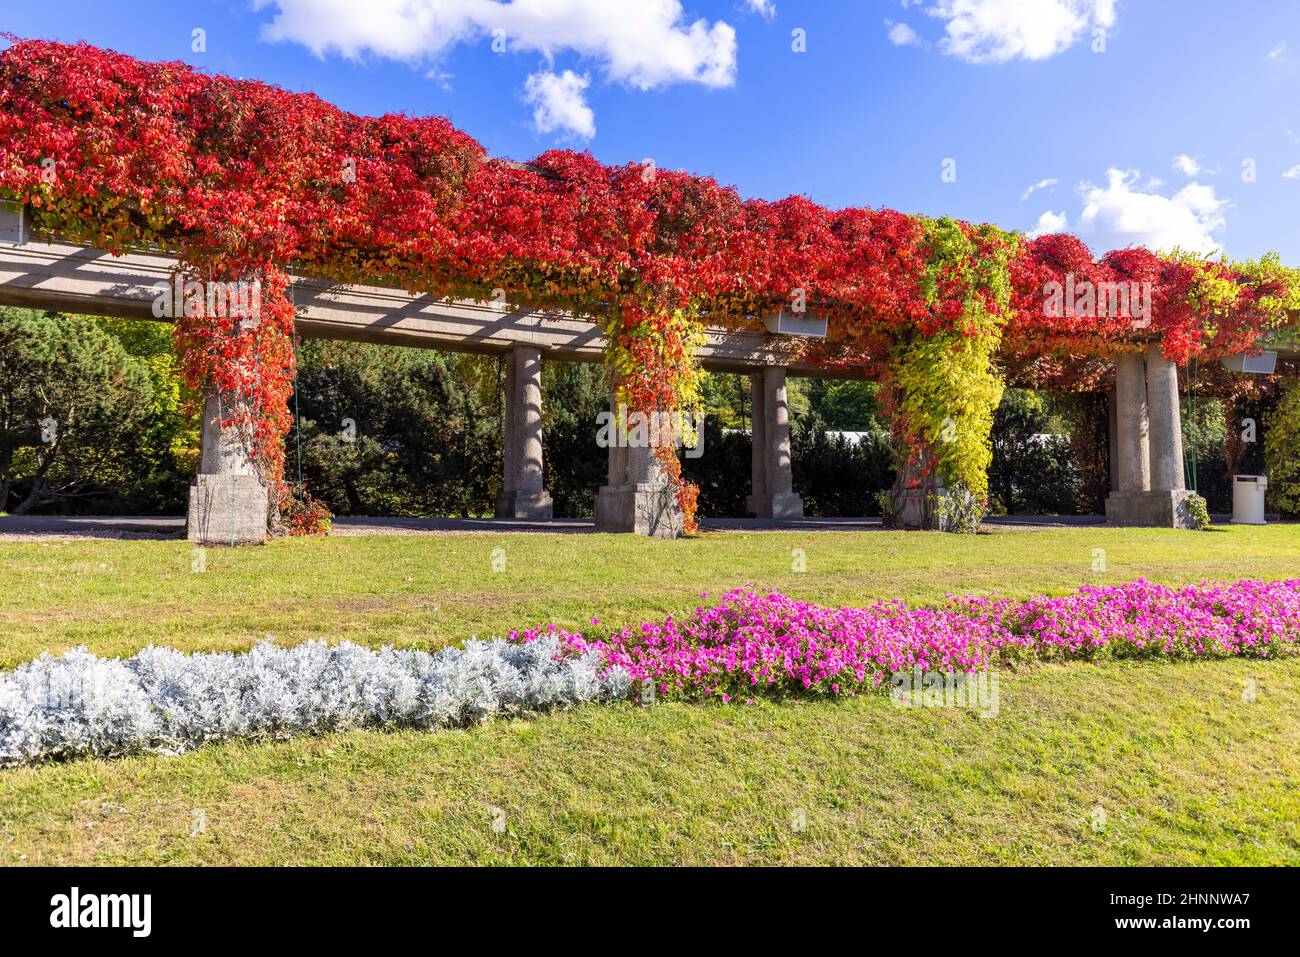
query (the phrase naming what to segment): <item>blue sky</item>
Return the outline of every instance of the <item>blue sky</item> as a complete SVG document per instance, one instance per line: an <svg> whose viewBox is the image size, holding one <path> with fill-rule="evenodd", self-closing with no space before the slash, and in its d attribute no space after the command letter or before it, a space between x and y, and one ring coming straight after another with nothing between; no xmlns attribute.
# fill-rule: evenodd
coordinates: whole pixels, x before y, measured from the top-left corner
<svg viewBox="0 0 1300 957"><path fill-rule="evenodd" d="M1135 243L1222 249L1237 259L1276 249L1289 264L1300 265L1300 4L1293 0L604 0L187 0L120 2L61 0L6 7L0 27L23 36L86 41L148 59L180 59L202 68L308 90L356 113L444 114L496 154L523 160L554 145L588 149L605 162L642 161L714 176L749 196L773 198L800 192L830 206L867 205L993 222L1016 229L1066 228L1100 250ZM194 51L194 29L203 29L204 51Z"/></svg>

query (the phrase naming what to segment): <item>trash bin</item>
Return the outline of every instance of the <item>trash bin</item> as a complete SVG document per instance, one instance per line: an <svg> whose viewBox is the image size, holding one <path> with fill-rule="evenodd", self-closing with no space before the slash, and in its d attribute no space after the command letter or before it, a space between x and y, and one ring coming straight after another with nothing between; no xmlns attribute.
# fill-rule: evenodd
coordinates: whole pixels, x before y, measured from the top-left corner
<svg viewBox="0 0 1300 957"><path fill-rule="evenodd" d="M1233 486L1233 524L1265 525L1265 497L1267 485L1267 477L1258 475L1235 475Z"/></svg>

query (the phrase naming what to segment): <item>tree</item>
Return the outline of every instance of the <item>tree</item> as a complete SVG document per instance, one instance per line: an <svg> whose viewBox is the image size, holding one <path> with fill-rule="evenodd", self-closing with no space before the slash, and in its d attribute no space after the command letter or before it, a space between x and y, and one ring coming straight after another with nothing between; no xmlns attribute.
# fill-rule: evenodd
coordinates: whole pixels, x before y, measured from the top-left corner
<svg viewBox="0 0 1300 957"><path fill-rule="evenodd" d="M19 515L56 502L65 510L77 510L80 502L115 496L140 467L141 439L148 426L153 391L146 363L129 355L121 342L92 320L0 306L0 510L5 510L16 497L12 511Z"/></svg>
<svg viewBox="0 0 1300 957"><path fill-rule="evenodd" d="M136 447L140 460L133 474L126 476L117 501L104 501L95 507L117 507L134 514L177 514L185 511L190 481L197 469L200 454L201 406L198 395L186 386L181 370L181 361L175 350L174 331L169 324L154 321L113 318L99 318L94 321L106 332L120 342L127 353L143 361L152 385L148 422Z"/></svg>
<svg viewBox="0 0 1300 957"><path fill-rule="evenodd" d="M703 413L707 422L713 421L722 429L747 429L752 411L749 377L738 374L704 372L699 379Z"/></svg>
<svg viewBox="0 0 1300 957"><path fill-rule="evenodd" d="M856 424L858 428L844 431L859 431L864 434L856 437L829 434L818 414L811 412L797 419L792 432L792 463L795 488L803 497L805 512L810 517L848 517L880 514L879 493L891 487L896 478L889 433L872 421L840 420L846 424Z"/></svg>
<svg viewBox="0 0 1300 957"><path fill-rule="evenodd" d="M1283 393L1275 409L1265 422L1264 456L1269 482L1267 496L1272 506L1289 515L1300 514L1300 382L1292 382Z"/></svg>
<svg viewBox="0 0 1300 957"><path fill-rule="evenodd" d="M545 484L553 500L555 514L570 517L588 517L594 514L595 495L608 478L608 450L597 445L598 415L610 409L604 366L589 364L543 363Z"/></svg>
<svg viewBox="0 0 1300 957"><path fill-rule="evenodd" d="M886 427L881 417L878 400L879 384L873 381L856 380L807 379L806 386L810 410L816 414L828 431L873 431Z"/></svg>
<svg viewBox="0 0 1300 957"><path fill-rule="evenodd" d="M1227 473L1225 449L1228 436L1225 401L1215 398L1204 398L1192 395L1183 402L1181 410L1182 439L1187 486L1205 498L1211 512L1231 511L1231 480Z"/></svg>
<svg viewBox="0 0 1300 957"><path fill-rule="evenodd" d="M300 343L297 393L291 405L299 414L299 431L288 439L288 470L291 476L298 470L298 448L301 443L301 468L306 485L338 515L442 515L477 516L491 513L500 484L501 446L500 368L496 359L442 354L426 350L314 340Z"/></svg>
<svg viewBox="0 0 1300 957"><path fill-rule="evenodd" d="M1006 514L1057 514L1073 512L1078 482L1071 468L1069 436L1065 435L1059 418L1041 393L1023 389L1007 389L997 409L991 434L992 460L989 470L990 499Z"/></svg>

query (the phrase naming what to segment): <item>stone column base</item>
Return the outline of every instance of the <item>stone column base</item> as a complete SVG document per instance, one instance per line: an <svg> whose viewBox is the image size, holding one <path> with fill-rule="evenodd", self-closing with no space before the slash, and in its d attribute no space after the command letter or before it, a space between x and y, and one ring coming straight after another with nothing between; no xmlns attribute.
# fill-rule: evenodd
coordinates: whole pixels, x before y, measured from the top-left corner
<svg viewBox="0 0 1300 957"><path fill-rule="evenodd" d="M1119 526L1194 529L1194 524L1186 506L1191 491L1174 490L1130 492L1112 491L1106 499L1105 510L1108 524Z"/></svg>
<svg viewBox="0 0 1300 957"><path fill-rule="evenodd" d="M665 538L678 538L684 533L684 517L672 488L664 484L640 483L615 486L602 486L598 493L595 506L595 518L596 530L601 532L630 533Z"/></svg>
<svg viewBox="0 0 1300 957"><path fill-rule="evenodd" d="M972 495L962 487L951 489L932 485L900 489L895 487L890 491L890 506L882 517L885 527L903 530L922 530L961 533L977 533L985 513Z"/></svg>
<svg viewBox="0 0 1300 957"><path fill-rule="evenodd" d="M934 494L931 490L924 488L910 488L901 490L895 490L893 494L892 514L888 516L888 526L908 530L936 530L936 525L926 500L928 495Z"/></svg>
<svg viewBox="0 0 1300 957"><path fill-rule="evenodd" d="M746 509L757 517L778 520L795 520L804 518L803 499L797 494L790 491L771 495L751 495L746 497Z"/></svg>
<svg viewBox="0 0 1300 957"><path fill-rule="evenodd" d="M267 534L268 508L268 491L255 475L197 474L190 487L187 523L187 540L200 545L237 545L264 544Z"/></svg>
<svg viewBox="0 0 1300 957"><path fill-rule="evenodd" d="M550 520L553 516L552 497L544 491L538 492L529 492L515 491L501 493L497 498L495 506L495 517L502 518L537 520Z"/></svg>

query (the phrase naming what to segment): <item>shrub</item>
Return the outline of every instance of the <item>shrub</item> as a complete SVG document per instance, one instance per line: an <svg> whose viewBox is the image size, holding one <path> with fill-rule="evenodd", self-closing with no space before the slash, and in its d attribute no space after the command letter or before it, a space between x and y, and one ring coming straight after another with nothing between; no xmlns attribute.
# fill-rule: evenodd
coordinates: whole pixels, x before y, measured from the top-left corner
<svg viewBox="0 0 1300 957"><path fill-rule="evenodd" d="M745 516L746 510L745 501L751 490L751 438L746 432L724 429L718 418L709 416L704 421L702 454L697 458L683 458L683 475L699 487L698 513L703 517Z"/></svg>
<svg viewBox="0 0 1300 957"><path fill-rule="evenodd" d="M1274 411L1265 422L1264 454L1269 483L1267 494L1270 504L1275 508L1289 515L1300 514L1300 381L1292 383L1283 394Z"/></svg>
<svg viewBox="0 0 1300 957"><path fill-rule="evenodd" d="M138 504L143 495L129 496L122 493L134 473L166 486L168 480L158 477L170 455L156 433L156 398L147 362L129 354L120 341L93 320L0 306L0 509L23 514L49 508L61 512L96 511L108 504Z"/></svg>
<svg viewBox="0 0 1300 957"><path fill-rule="evenodd" d="M1209 529L1212 525L1207 500L1193 491L1186 499L1185 506L1194 529L1200 531Z"/></svg>
<svg viewBox="0 0 1300 957"><path fill-rule="evenodd" d="M626 696L631 684L622 669L605 667L594 654L562 654L555 638L525 645L501 640L475 641L436 653L308 642L286 649L263 642L245 654L211 653L188 654L152 646L127 659L102 659L82 649L56 659L47 655L0 677L0 766L83 755L110 756L142 751L181 752L207 742L236 738L276 738L357 727L442 727L463 725L489 718Z"/></svg>
<svg viewBox="0 0 1300 957"><path fill-rule="evenodd" d="M311 496L303 487L295 485L290 488L289 494L282 503L282 513L287 522L289 534L293 536L324 535L329 533L332 523L332 513L326 503Z"/></svg>
<svg viewBox="0 0 1300 957"><path fill-rule="evenodd" d="M892 486L895 474L889 436L884 430L866 429L852 442L847 436L830 434L819 416L811 412L797 421L792 433L792 453L794 488L804 498L805 514L815 517L836 517L880 514L877 493Z"/></svg>
<svg viewBox="0 0 1300 957"><path fill-rule="evenodd" d="M1044 393L1023 389L1007 389L996 412L991 433L992 457L989 472L990 510L1007 514L1070 514L1075 511L1081 483L1072 462L1071 438L1066 434L1054 405Z"/></svg>

